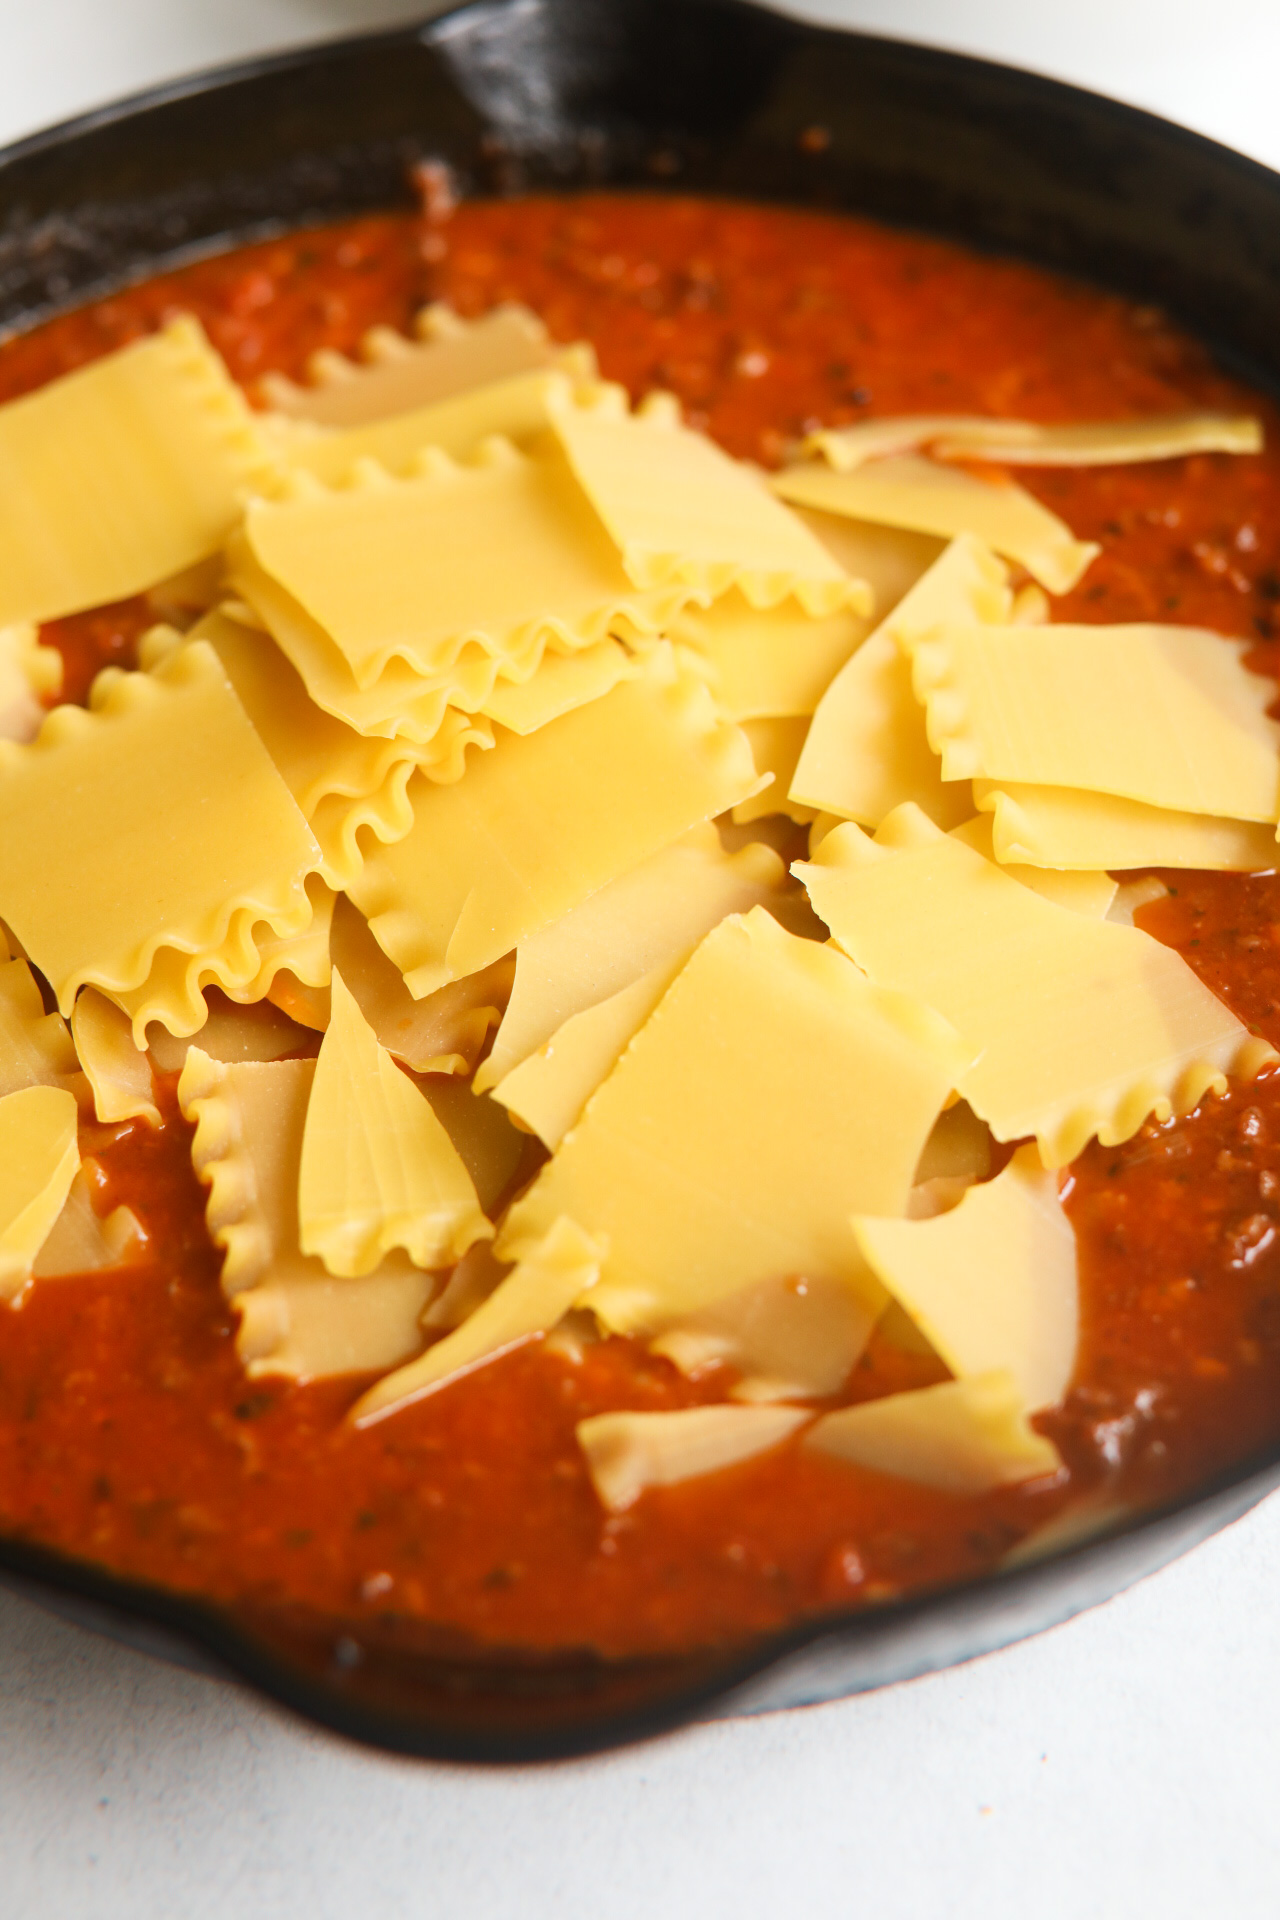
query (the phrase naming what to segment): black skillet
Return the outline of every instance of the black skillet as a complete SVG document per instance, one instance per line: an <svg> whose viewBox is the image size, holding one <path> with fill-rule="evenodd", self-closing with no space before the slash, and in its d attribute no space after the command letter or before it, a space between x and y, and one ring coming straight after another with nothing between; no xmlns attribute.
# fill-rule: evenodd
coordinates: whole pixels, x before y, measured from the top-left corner
<svg viewBox="0 0 1280 1920"><path fill-rule="evenodd" d="M158 89L16 145L0 155L0 328L18 328L189 255L287 227L408 202L407 167L420 157L446 160L465 192L492 193L616 184L845 207L1032 259L1163 305L1255 384L1280 391L1280 175L1146 114L1047 80L964 57L797 23L736 0L480 0L429 23L261 61ZM1179 1505L1017 1570L869 1613L813 1623L732 1652L613 1664L587 1657L499 1656L443 1634L364 1646L325 1619L232 1615L0 1538L0 1579L69 1617L185 1664L232 1672L319 1723L381 1747L432 1757L524 1760L618 1744L689 1718L828 1700L964 1660L1056 1623L1114 1594L1238 1517L1280 1482L1280 1451L1246 1463Z"/></svg>

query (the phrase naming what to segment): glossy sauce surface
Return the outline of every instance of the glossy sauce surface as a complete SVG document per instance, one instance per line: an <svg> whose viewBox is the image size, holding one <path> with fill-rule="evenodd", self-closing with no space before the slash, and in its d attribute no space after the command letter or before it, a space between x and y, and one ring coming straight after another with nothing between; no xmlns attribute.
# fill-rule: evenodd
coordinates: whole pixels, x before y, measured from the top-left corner
<svg viewBox="0 0 1280 1920"><path fill-rule="evenodd" d="M1280 1437L1280 1073L1111 1150L1092 1146L1070 1172L1068 1202L1081 1247L1083 1334L1076 1379L1064 1408L1042 1418L1068 1463L1064 1479L962 1500L786 1449L735 1470L647 1496L628 1514L608 1519L594 1499L573 1435L579 1418L614 1407L667 1409L723 1397L724 1377L691 1383L635 1343L608 1339L573 1357L531 1346L363 1433L342 1420L361 1383L248 1383L241 1372L171 1085L159 1133L128 1126L86 1143L104 1172L99 1207L132 1204L151 1234L152 1258L133 1272L36 1284L18 1310L0 1312L0 1527L158 1583L248 1606L299 1605L370 1637L392 1620L461 1630L483 1641L644 1653L731 1642L811 1612L982 1572L1071 1503L1158 1502ZM248 388L268 368L298 375L315 347L353 348L369 324L401 325L429 297L475 315L501 299L526 299L560 338L591 337L607 377L677 391L693 417L735 452L771 462L804 426L921 409L1014 413L1051 422L1202 405L1259 408L1277 447L1275 413L1226 379L1157 313L1020 266L851 220L712 202L601 197L468 205L433 221L386 215L245 249L135 288L0 348L0 398L14 397L185 310L195 312ZM1027 482L1103 553L1056 619L1187 621L1258 641L1258 667L1277 669L1272 620L1280 593L1280 458L1274 453L1089 472L1031 474ZM1169 874L1172 895L1141 913L1245 1019L1280 1044L1280 880ZM68 661L67 697L81 698L98 665L128 662L149 610L138 600L47 628ZM941 1377L936 1363L876 1338L842 1396L852 1400Z"/></svg>

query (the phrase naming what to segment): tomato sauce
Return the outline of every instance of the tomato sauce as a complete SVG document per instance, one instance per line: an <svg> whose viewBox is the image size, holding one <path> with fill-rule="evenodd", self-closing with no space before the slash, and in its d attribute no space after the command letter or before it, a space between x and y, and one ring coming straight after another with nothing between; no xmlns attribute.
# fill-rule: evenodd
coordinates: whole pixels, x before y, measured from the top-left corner
<svg viewBox="0 0 1280 1920"><path fill-rule="evenodd" d="M240 1369L172 1083L163 1085L164 1125L94 1129L100 1208L132 1205L150 1236L150 1257L133 1271L35 1284L18 1310L0 1313L0 1529L142 1579L249 1611L299 1608L371 1643L416 1623L490 1646L583 1647L614 1656L730 1646L790 1620L983 1573L1073 1502L1131 1506L1168 1500L1280 1438L1280 1070L1113 1149L1093 1144L1067 1174L1065 1196L1080 1244L1083 1331L1077 1373L1064 1405L1038 1421L1062 1449L1064 1476L974 1499L945 1495L807 1454L794 1445L732 1470L646 1496L626 1515L606 1516L592 1492L573 1433L578 1419L613 1408L673 1409L724 1396L725 1376L690 1382L639 1344L613 1337L570 1354L530 1346L363 1432L343 1420L363 1381L249 1383ZM144 332L179 309L196 313L248 391L267 369L299 375L316 347L352 349L370 324L404 325L422 301L442 297L470 316L511 298L536 307L558 339L592 338L606 375L638 391L663 385L732 452L772 463L805 427L904 411L986 411L1057 421L1206 406L1260 411L1272 449L1260 456L1021 476L1103 554L1054 617L1097 622L1151 618L1200 624L1255 641L1260 670L1280 670L1280 422L1271 406L1226 377L1158 312L1027 267L851 219L693 199L602 196L515 201L368 218L239 250L130 289L0 346L0 398L11 398ZM1140 914L1250 1024L1280 1044L1280 877L1167 874L1170 893ZM141 599L50 625L76 699L102 663L128 664L150 613ZM839 1399L849 1402L940 1378L938 1365L877 1335Z"/></svg>

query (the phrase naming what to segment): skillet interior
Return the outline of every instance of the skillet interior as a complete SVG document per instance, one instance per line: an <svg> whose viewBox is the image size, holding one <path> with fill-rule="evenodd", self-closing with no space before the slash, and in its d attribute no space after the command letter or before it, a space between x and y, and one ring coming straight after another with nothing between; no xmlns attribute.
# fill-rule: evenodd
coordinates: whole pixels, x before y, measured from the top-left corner
<svg viewBox="0 0 1280 1920"><path fill-rule="evenodd" d="M351 40L164 88L22 143L0 155L0 327L19 327L188 255L281 228L408 201L406 170L416 159L445 159L469 194L610 185L707 192L851 209L1034 260L1161 303L1256 385L1280 391L1280 349L1272 322L1280 289L1280 176L1166 122L1059 84L960 56L801 25L736 0L480 0L422 27ZM375 1744L418 1754L485 1759L533 1758L619 1743L696 1713L742 1712L832 1698L972 1657L1095 1605L1235 1518L1280 1481L1280 1455L1248 1464L1185 1504L1030 1568L872 1613L773 1636L743 1653L611 1666L584 1658L499 1660L444 1637L374 1654L302 1616L230 1620L206 1608L0 1538L0 1575L72 1617L185 1663L229 1669L318 1721Z"/></svg>

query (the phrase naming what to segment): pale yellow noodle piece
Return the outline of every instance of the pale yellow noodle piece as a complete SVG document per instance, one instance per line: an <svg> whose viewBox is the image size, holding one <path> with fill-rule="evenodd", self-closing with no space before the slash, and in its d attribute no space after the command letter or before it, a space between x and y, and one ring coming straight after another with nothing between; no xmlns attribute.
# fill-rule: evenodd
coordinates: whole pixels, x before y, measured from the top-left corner
<svg viewBox="0 0 1280 1920"><path fill-rule="evenodd" d="M244 490L270 483L275 462L249 408L195 320L182 316L161 330L0 408L0 627L14 621L41 621L131 596L213 552L237 524Z"/></svg>
<svg viewBox="0 0 1280 1920"><path fill-rule="evenodd" d="M961 1495L978 1495L995 1488L1061 1472L1062 1463L1055 1445L1028 1425L1019 1384L1008 1370L997 1371L866 1402L821 1417L806 1435L803 1444L863 1467Z"/></svg>
<svg viewBox="0 0 1280 1920"><path fill-rule="evenodd" d="M1001 862L1004 871L1045 898L1095 919L1106 917L1116 897L1119 885L1109 872L1092 868L1075 871L1062 871L1016 862ZM952 835L991 861L997 858L990 815L980 814L951 830Z"/></svg>
<svg viewBox="0 0 1280 1920"><path fill-rule="evenodd" d="M422 770L430 775L442 761L445 779L460 777L459 729L463 746L473 740L482 745L486 723L473 721L474 710L493 688L502 663L483 648L474 645L462 651L450 667L427 679L405 661L392 661L372 687L360 689L345 657L320 624L258 563L242 532L228 542L228 583L294 665L315 704L359 733L386 739L402 738L413 743Z"/></svg>
<svg viewBox="0 0 1280 1920"><path fill-rule="evenodd" d="M371 1274L359 1279L332 1279L319 1260L303 1256L298 1245L298 1182L305 1118L316 1067L314 1059L222 1065L192 1046L177 1089L184 1117L196 1124L191 1154L197 1175L210 1190L205 1215L214 1242L223 1252L222 1286L237 1316L236 1350L250 1377L273 1374L302 1379L392 1368L421 1348L420 1318L437 1284L397 1252Z"/></svg>
<svg viewBox="0 0 1280 1920"><path fill-rule="evenodd" d="M26 960L13 959L0 962L0 1097L32 1085L66 1086L69 1078L77 1073L79 1064L66 1022L56 1011L46 1015L40 989Z"/></svg>
<svg viewBox="0 0 1280 1920"><path fill-rule="evenodd" d="M908 637L915 693L925 708L929 740L948 780L987 779L1106 792L1171 810L1274 823L1280 806L1280 726L1267 715L1275 683L1246 669L1247 644L1193 628L1137 624L1113 627L1061 626L1009 629L946 625L931 637Z"/></svg>
<svg viewBox="0 0 1280 1920"><path fill-rule="evenodd" d="M1044 900L977 853L935 828L918 809L903 807L885 822L874 842L849 823L828 834L813 861L794 866L840 946L879 984L917 995L950 1020L977 1058L954 1084L1001 1140L1036 1136L1045 1165L1059 1167L1075 1157L1095 1132L1106 1145L1131 1137L1147 1116L1189 1112L1210 1089L1224 1089L1228 1071L1250 1076L1276 1056L1217 1000L1176 953L1135 929L1096 921Z"/></svg>
<svg viewBox="0 0 1280 1920"><path fill-rule="evenodd" d="M628 1044L664 995L687 955L660 964L600 1002L572 1015L543 1046L522 1061L494 1085L493 1096L553 1151L578 1119L590 1096L612 1070Z"/></svg>
<svg viewBox="0 0 1280 1920"><path fill-rule="evenodd" d="M331 889L317 873L307 877L307 892L312 904L312 919L301 932L286 936L273 934L263 925L254 926L253 937L258 963L256 972L245 985L226 989L230 997L245 1003L253 1003L265 999L279 974L286 971L305 985L318 988L327 987L330 976L329 947L332 921L337 901L342 897Z"/></svg>
<svg viewBox="0 0 1280 1920"><path fill-rule="evenodd" d="M95 710L57 708L30 747L0 743L0 907L69 1015L79 986L92 983L114 994L142 986L160 950L170 950L225 985L243 985L257 968L251 928L262 922L280 936L301 932L313 917L305 880L320 864L319 848L237 699L213 649L198 643L183 649L154 674L104 673L95 685ZM167 1019L168 1003L162 995L135 1014L135 1035L140 1041L148 1018Z"/></svg>
<svg viewBox="0 0 1280 1920"><path fill-rule="evenodd" d="M65 1202L32 1267L33 1280L57 1278L73 1274L108 1271L138 1263L147 1256L149 1241L138 1219L128 1206L119 1206L101 1220L92 1206L90 1185L83 1165L71 1183Z"/></svg>
<svg viewBox="0 0 1280 1920"><path fill-rule="evenodd" d="M80 1163L77 1139L78 1111L72 1092L39 1084L0 1096L0 1300L16 1301L26 1288L36 1258L61 1211Z"/></svg>
<svg viewBox="0 0 1280 1920"><path fill-rule="evenodd" d="M536 672L525 682L499 681L481 706L484 717L519 735L528 734L575 709L601 697L639 670L632 657L617 641L606 639L591 647L573 653L545 653Z"/></svg>
<svg viewBox="0 0 1280 1920"><path fill-rule="evenodd" d="M844 515L822 512L793 504L793 510L850 577L867 583L873 600L869 613L881 622L940 556L946 542L930 535L854 519Z"/></svg>
<svg viewBox="0 0 1280 1920"><path fill-rule="evenodd" d="M1003 1368L1014 1375L1027 1413L1058 1404L1064 1396L1074 1369L1080 1327L1075 1235L1059 1201L1057 1176L1043 1169L1035 1146L1021 1148L995 1180L970 1187L957 1206L933 1219L914 1221L856 1218L853 1227L860 1248L875 1273L957 1378L970 1378Z"/></svg>
<svg viewBox="0 0 1280 1920"><path fill-rule="evenodd" d="M614 541L629 579L639 589L654 589L678 583L716 597L736 585L751 606L770 607L793 597L811 615L827 615L846 606L863 615L871 611L870 588L850 578L810 530L771 494L762 474L731 458L708 437L682 426L677 405L666 396L653 396L637 414L629 413L624 390L607 388L586 405L566 404L555 413L553 430L581 487Z"/></svg>
<svg viewBox="0 0 1280 1920"><path fill-rule="evenodd" d="M257 564L327 635L347 663L358 690L369 692L396 662L443 686L468 649L521 677L532 670L548 641L569 649L592 644L624 627L653 633L694 591L677 584L646 594L630 581L608 536L566 467L552 454L533 460L496 438L483 444L472 463L459 466L442 453L428 449L415 475L395 480L370 463L349 488L328 491L313 480L286 499L251 502L245 520L245 543ZM289 633L277 629L277 638L289 651Z"/></svg>
<svg viewBox="0 0 1280 1920"><path fill-rule="evenodd" d="M331 485L349 482L359 461L373 459L393 474L407 471L425 447L437 447L459 461L468 457L482 440L497 434L523 449L550 425L554 408L572 401L574 388L567 374L537 370L518 374L377 421L335 432L295 430L281 448L290 465L306 470Z"/></svg>
<svg viewBox="0 0 1280 1920"><path fill-rule="evenodd" d="M334 887L343 887L360 868L358 829L367 828L382 841L394 840L408 831L412 818L405 787L423 756L408 742L366 737L315 705L297 671L269 635L237 619L223 607L201 619L190 638L207 641L218 655L240 700L322 850L324 878Z"/></svg>
<svg viewBox="0 0 1280 1920"><path fill-rule="evenodd" d="M1275 835L1270 822L1258 823L1155 807L1116 795L1076 788L980 780L973 782L975 803L989 819L993 854L1003 863L1015 863L1021 878L1039 870L1046 880L1082 877L1089 870L1108 869L1120 871L1151 866L1246 872L1268 870L1278 864Z"/></svg>
<svg viewBox="0 0 1280 1920"><path fill-rule="evenodd" d="M71 1017L71 1030L80 1064L92 1086L96 1118L105 1125L139 1117L151 1126L158 1126L161 1116L155 1103L150 1063L146 1054L135 1046L130 1016L94 988L87 987L78 995Z"/></svg>
<svg viewBox="0 0 1280 1920"><path fill-rule="evenodd" d="M446 1075L471 1073L488 1032L500 1022L510 991L515 962L507 957L417 1000L411 995L398 968L377 943L359 911L344 895L336 904L331 937L332 961L339 969L382 1046L415 1072Z"/></svg>
<svg viewBox="0 0 1280 1920"><path fill-rule="evenodd" d="M1022 565L1050 593L1061 594L1075 586L1099 550L1096 544L1077 541L1062 521L1015 482L980 479L962 468L944 465L912 453L877 460L848 472L838 472L823 462L788 468L772 477L775 490L785 499L799 505L950 539L969 532L1003 557Z"/></svg>
<svg viewBox="0 0 1280 1920"><path fill-rule="evenodd" d="M813 1417L806 1409L715 1405L675 1411L652 1413L622 1412L594 1416L578 1423L576 1433L600 1502L612 1512L624 1512L649 1488L676 1484L736 1465L775 1448Z"/></svg>
<svg viewBox="0 0 1280 1920"><path fill-rule="evenodd" d="M550 1331L578 1300L588 1296L600 1273L602 1250L567 1217L555 1221L542 1242L508 1274L463 1323L410 1364L382 1380L356 1403L352 1416L361 1426L422 1398Z"/></svg>
<svg viewBox="0 0 1280 1920"><path fill-rule="evenodd" d="M1005 465L1037 465L1061 467L1127 464L1175 458L1202 452L1258 453L1264 444L1261 423L1257 418L1209 412L1187 412L1148 416L1124 421L1046 425L987 416L925 415L882 418L809 435L803 451L821 455L838 471L851 471L869 459L930 447L941 458L991 459Z"/></svg>
<svg viewBox="0 0 1280 1920"><path fill-rule="evenodd" d="M302 1140L298 1201L302 1253L319 1256L330 1273L346 1278L368 1274L395 1248L403 1248L415 1265L429 1270L454 1264L471 1243L492 1234L465 1166L431 1106L378 1041L337 971L332 978L331 1018L320 1051Z"/></svg>
<svg viewBox="0 0 1280 1920"><path fill-rule="evenodd" d="M318 1050L317 1036L267 999L241 1006L217 992L210 997L207 1016L197 1035L201 1050L216 1062L229 1064L271 1062L294 1056L311 1056ZM181 1073L192 1043L190 1036L176 1037L156 1022L147 1029L148 1057L157 1072Z"/></svg>
<svg viewBox="0 0 1280 1920"><path fill-rule="evenodd" d="M499 307L475 322L465 322L446 308L438 306L424 310L416 319L417 341L378 327L365 338L362 362L353 361L330 351L313 358L311 385L301 386L277 374L266 374L261 383L263 395L275 409L291 417L341 429L361 427L421 409L517 376L562 366L572 374L590 378L595 362L589 346L560 348L551 343L540 320L529 310L514 306Z"/></svg>
<svg viewBox="0 0 1280 1920"><path fill-rule="evenodd" d="M913 691L907 641L952 621L1009 624L1013 603L1006 567L978 540L964 534L952 542L909 590L833 681L818 705L791 782L793 800L874 827L899 805L912 800L943 828L961 823L973 810L968 784L943 781L941 762L928 742L923 711Z"/></svg>
<svg viewBox="0 0 1280 1920"><path fill-rule="evenodd" d="M742 731L718 718L706 688L664 649L654 649L638 677L526 737L508 735L455 786L410 785L415 825L395 846L372 846L350 894L417 996L489 965L696 823L726 810L754 790L758 778Z"/></svg>
<svg viewBox="0 0 1280 1920"><path fill-rule="evenodd" d="M728 1296L684 1320L652 1342L652 1348L693 1378L715 1365L735 1368L741 1377L731 1390L732 1399L754 1403L822 1397L839 1391L865 1347L876 1320L876 1313L841 1280L793 1276L767 1281Z"/></svg>
<svg viewBox="0 0 1280 1920"><path fill-rule="evenodd" d="M492 1087L545 1044L574 1016L613 997L642 978L683 963L701 938L729 913L745 911L776 896L786 879L782 863L771 849L754 843L731 855L724 851L715 827L707 821L599 889L564 916L521 942L517 949L514 985L493 1048L475 1075L477 1089Z"/></svg>
<svg viewBox="0 0 1280 1920"><path fill-rule="evenodd" d="M482 1212L493 1218L509 1189L529 1145L529 1136L514 1125L509 1115L491 1096L475 1094L469 1082L463 1076L433 1073L416 1081L452 1142L472 1180ZM475 1247L489 1244L476 1241Z"/></svg>
<svg viewBox="0 0 1280 1920"><path fill-rule="evenodd" d="M871 630L870 617L847 609L816 619L791 603L765 610L752 607L736 589L705 610L689 607L669 624L669 637L696 650L709 664L712 688L723 711L735 721L811 716L830 683Z"/></svg>
<svg viewBox="0 0 1280 1920"><path fill-rule="evenodd" d="M815 811L788 796L810 726L809 720L802 716L797 718L754 719L742 722L742 729L749 742L758 774L771 774L770 784L734 807L731 816L735 824L746 824L772 814L784 814L799 824L807 824L813 817Z"/></svg>
<svg viewBox="0 0 1280 1920"><path fill-rule="evenodd" d="M327 988L330 970L328 941L335 896L315 874L308 876L307 889L313 916L301 932L281 937L244 912L235 917L227 940L212 964L167 947L158 950L146 979L138 988L113 991L109 996L130 1016L136 1035L145 1030L154 1055L156 1032L164 1030L177 1042L205 1032L211 1016L206 990L212 986L250 1011L269 996L282 973L309 986ZM273 1058L288 1047L262 1056L251 1053L230 1057Z"/></svg>
<svg viewBox="0 0 1280 1920"><path fill-rule="evenodd" d="M732 916L707 936L530 1189L513 1205L496 1245L500 1258L523 1258L563 1212L610 1246L592 1309L610 1330L653 1334L724 1296L760 1281L797 1274L858 1281L859 1267L847 1222L851 1210L902 1213L925 1137L969 1056L945 1021L915 1000L876 989L833 948L791 936L758 906L744 917Z"/></svg>
<svg viewBox="0 0 1280 1920"><path fill-rule="evenodd" d="M37 733L46 711L46 703L61 693L63 678L63 661L58 649L39 644L37 628L29 622L0 627L0 738L26 742Z"/></svg>

